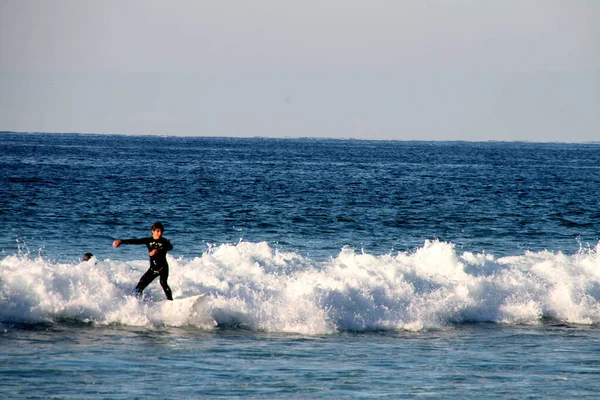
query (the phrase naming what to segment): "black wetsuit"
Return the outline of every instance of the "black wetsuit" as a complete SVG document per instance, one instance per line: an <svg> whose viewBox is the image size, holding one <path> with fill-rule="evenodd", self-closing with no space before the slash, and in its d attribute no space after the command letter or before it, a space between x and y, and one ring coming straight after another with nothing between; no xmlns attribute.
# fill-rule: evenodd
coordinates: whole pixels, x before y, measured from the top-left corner
<svg viewBox="0 0 600 400"><path fill-rule="evenodd" d="M149 252L156 249L160 250L155 255L150 257L150 268L142 277L136 287L137 294L141 295L144 289L158 276L160 276L160 283L168 300L173 300L171 290L167 282L169 271L169 267L166 258L167 252L173 249L173 247L169 240L164 237L155 240L152 236L147 238L122 240L121 244L141 244L146 245Z"/></svg>

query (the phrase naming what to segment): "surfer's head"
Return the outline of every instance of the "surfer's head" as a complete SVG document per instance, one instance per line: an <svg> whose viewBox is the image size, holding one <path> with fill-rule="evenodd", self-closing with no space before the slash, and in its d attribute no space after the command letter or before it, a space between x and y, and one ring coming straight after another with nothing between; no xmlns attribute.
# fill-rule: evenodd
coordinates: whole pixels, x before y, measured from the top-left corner
<svg viewBox="0 0 600 400"><path fill-rule="evenodd" d="M164 227L162 223L160 222L155 222L157 223L153 224L151 229L152 231L153 238L156 240L161 238L164 231Z"/></svg>

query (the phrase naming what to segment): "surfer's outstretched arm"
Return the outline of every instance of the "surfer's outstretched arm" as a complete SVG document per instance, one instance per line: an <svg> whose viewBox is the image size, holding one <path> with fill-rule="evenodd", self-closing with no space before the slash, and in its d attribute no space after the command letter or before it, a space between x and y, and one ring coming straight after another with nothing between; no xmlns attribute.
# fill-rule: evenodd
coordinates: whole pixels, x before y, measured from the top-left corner
<svg viewBox="0 0 600 400"><path fill-rule="evenodd" d="M118 247L122 244L140 244L147 245L151 239L152 238L142 238L140 239L129 239L123 240L119 239L114 241L113 243L113 247Z"/></svg>

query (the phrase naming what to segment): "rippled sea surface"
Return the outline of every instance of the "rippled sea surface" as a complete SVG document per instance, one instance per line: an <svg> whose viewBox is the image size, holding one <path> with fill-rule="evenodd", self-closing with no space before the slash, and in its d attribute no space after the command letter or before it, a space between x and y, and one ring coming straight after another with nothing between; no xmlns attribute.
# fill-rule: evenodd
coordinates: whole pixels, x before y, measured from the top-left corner
<svg viewBox="0 0 600 400"><path fill-rule="evenodd" d="M565 144L355 141L348 140L192 138L3 133L1 137L2 222L5 227L1 248L14 252L16 239L26 242L31 251L42 247L51 257L66 258L103 245L110 237L147 231L153 220L164 220L169 233L181 244L181 254L200 254L206 242L219 244L242 239L253 242L265 241L320 258L334 255L345 245L377 254L420 247L426 239L438 238L468 250L510 254L547 249L571 252L578 250L579 242L594 244L598 241L600 169L600 144Z"/></svg>
<svg viewBox="0 0 600 400"><path fill-rule="evenodd" d="M597 398L600 388L600 144L413 142L299 139L185 138L0 132L0 374L0 396L4 398L406 398ZM145 248L134 246L111 247L112 240L149 236L151 224L160 220L175 249L169 253L170 282L176 301L166 302L158 281L149 285L144 300L131 296L131 290L148 267ZM201 292L207 295L200 304L189 299ZM95 253L91 262L80 260L84 252Z"/></svg>
<svg viewBox="0 0 600 400"><path fill-rule="evenodd" d="M536 327L503 327L476 325L438 332L416 333L345 333L328 336L304 336L235 331L204 332L191 329L138 329L61 326L31 329L12 329L0 337L2 359L0 392L7 398L330 398L587 398L597 398L598 387L600 339L597 330L544 325Z"/></svg>

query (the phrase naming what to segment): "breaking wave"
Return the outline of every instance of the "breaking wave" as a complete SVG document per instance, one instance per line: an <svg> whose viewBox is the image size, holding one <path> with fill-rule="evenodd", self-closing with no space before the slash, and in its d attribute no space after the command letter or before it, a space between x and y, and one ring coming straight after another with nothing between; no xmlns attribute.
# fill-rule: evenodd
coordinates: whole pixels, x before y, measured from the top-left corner
<svg viewBox="0 0 600 400"><path fill-rule="evenodd" d="M204 329L228 328L308 334L327 334L343 331L399 330L418 331L465 323L488 322L503 324L534 324L549 320L573 324L594 325L600 323L600 246L570 255L548 251L528 252L518 256L496 258L491 254L457 253L453 244L429 240L413 251L382 255L372 255L345 248L325 262L311 260L296 253L279 251L264 243L241 242L236 245L225 244L212 246L200 257L189 259L168 257L171 272L169 282L176 300L167 302L157 280L146 289L144 301L132 296L132 290L148 265L147 260L122 261L106 259L74 263L57 263L23 254L6 256L0 262L0 326L15 323L35 324L68 321L105 325L145 326L192 326ZM193 295L207 294L199 303Z"/></svg>

